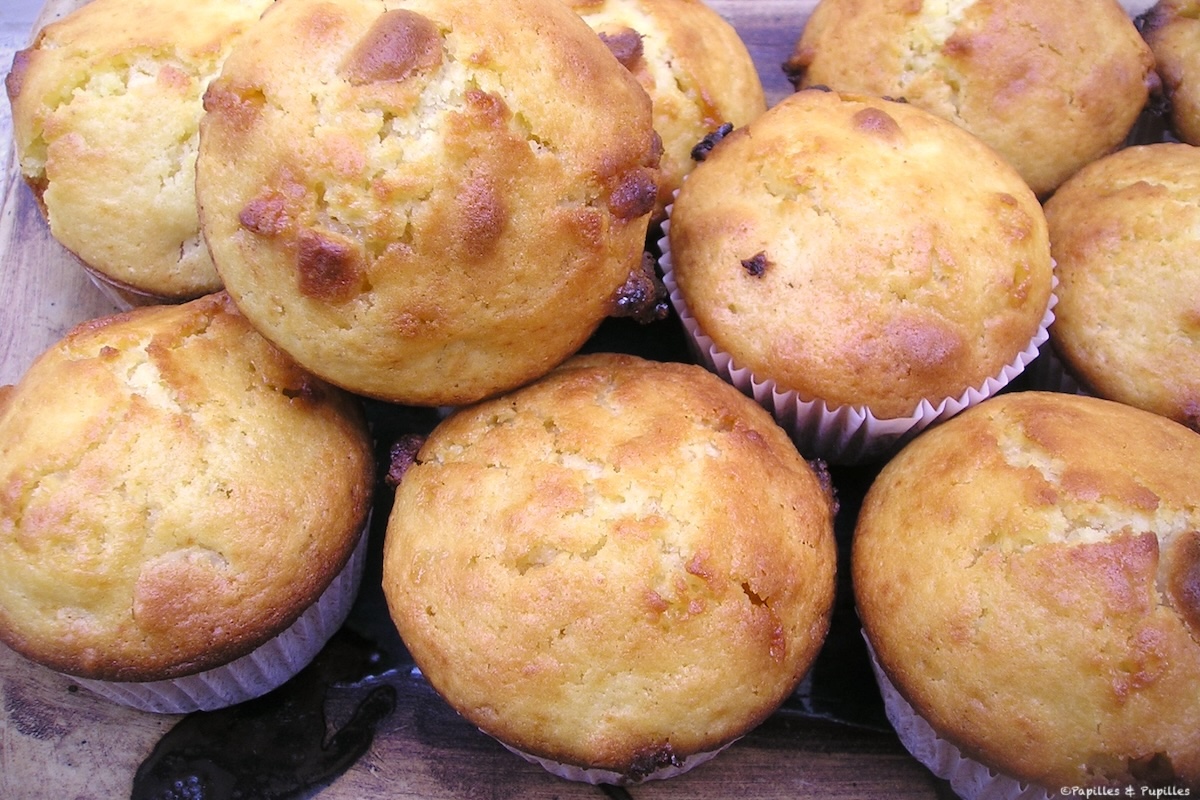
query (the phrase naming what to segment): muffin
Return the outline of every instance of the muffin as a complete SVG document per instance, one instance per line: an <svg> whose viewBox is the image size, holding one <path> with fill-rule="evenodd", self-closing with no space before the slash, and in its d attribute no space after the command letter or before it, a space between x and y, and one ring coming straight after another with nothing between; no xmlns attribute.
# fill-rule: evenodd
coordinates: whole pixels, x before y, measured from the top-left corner
<svg viewBox="0 0 1200 800"><path fill-rule="evenodd" d="M236 703L276 687L311 660L348 614L361 572L361 549L374 476L371 444L358 400L315 379L259 336L223 293L182 304L148 307L82 324L40 356L15 386L4 387L0 401L0 640L28 659L70 676L111 699L148 710L175 713Z"/></svg>
<svg viewBox="0 0 1200 800"><path fill-rule="evenodd" d="M699 0L565 0L599 35L649 94L653 105L653 124L663 142L657 203L652 218L660 222L665 216L665 209L682 180L694 165L693 150L704 138L724 125L743 126L766 110L766 100L758 70L738 32L723 17Z"/></svg>
<svg viewBox="0 0 1200 800"><path fill-rule="evenodd" d="M1157 84L1153 55L1124 9L1114 0L1002 0L986 3L913 3L908 0L862 3L849 0L821 0L808 20L785 67L796 88L823 85L838 89L901 98L958 124L980 137L1013 165L1039 197L1047 195L1082 166L1120 147Z"/></svg>
<svg viewBox="0 0 1200 800"><path fill-rule="evenodd" d="M1019 783L1060 797L1075 788L1140 785L1195 792L1200 786L1200 694L1200 479L1200 435L1172 421L1113 401L1058 393L1018 392L997 396L920 435L884 467L866 495L853 537L852 577L859 614L893 704L888 711L907 746L966 797L1012 797Z"/></svg>
<svg viewBox="0 0 1200 800"><path fill-rule="evenodd" d="M1200 145L1200 73L1200 4L1194 0L1161 0L1150 9L1143 22L1142 35L1154 54L1172 132L1182 141L1194 145Z"/></svg>
<svg viewBox="0 0 1200 800"><path fill-rule="evenodd" d="M510 0L483 4L467 0L291 0L273 7L231 56L207 92L196 176L202 229L228 291L256 328L310 371L355 393L407 405L444 406L468 403L538 378L574 352L624 301L623 286L642 274L648 219L656 201L658 148L648 95L589 27L559 0Z"/></svg>
<svg viewBox="0 0 1200 800"><path fill-rule="evenodd" d="M451 415L435 428L399 481L384 543L383 586L393 620L423 675L459 714L510 748L565 777L589 782L624 783L668 777L693 767L760 723L788 696L813 662L827 632L834 592L835 560L830 489L761 408L699 366L612 354L577 356L534 384Z"/></svg>
<svg viewBox="0 0 1200 800"><path fill-rule="evenodd" d="M1055 352L1070 373L1094 394L1159 413L1200 431L1200 304L1200 148L1178 142L1129 147L1084 168L1064 185L1045 205L1058 284L1059 302L1049 336Z"/></svg>
<svg viewBox="0 0 1200 800"><path fill-rule="evenodd" d="M664 280L704 363L766 404L796 437L805 455L839 462L881 458L906 436L996 390L1019 372L1044 339L1052 288L1050 249L1042 206L1017 173L972 134L916 106L867 96L806 89L786 98L755 121L723 138L685 181L672 208L665 241Z"/></svg>
<svg viewBox="0 0 1200 800"><path fill-rule="evenodd" d="M94 0L41 29L29 47L17 53L6 80L19 170L32 189L53 236L81 261L97 285L122 307L190 299L219 290L222 284L199 234L194 175L203 93L234 43L255 23L271 0Z"/></svg>

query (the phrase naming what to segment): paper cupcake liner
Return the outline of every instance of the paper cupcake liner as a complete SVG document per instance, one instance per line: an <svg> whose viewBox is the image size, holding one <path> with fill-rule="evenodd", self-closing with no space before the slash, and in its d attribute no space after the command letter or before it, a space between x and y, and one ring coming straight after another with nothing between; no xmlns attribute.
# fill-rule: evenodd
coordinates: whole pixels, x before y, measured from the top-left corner
<svg viewBox="0 0 1200 800"><path fill-rule="evenodd" d="M1149 10L1154 6L1157 0L1120 0L1120 4L1130 17L1135 17Z"/></svg>
<svg viewBox="0 0 1200 800"><path fill-rule="evenodd" d="M536 756L507 744L500 742L509 751L557 776L571 781L596 785L607 785L630 786L649 781L669 779L682 774L712 759L729 746L732 742L714 750L693 754L685 757L677 764L667 765L645 775L632 777L612 770L579 767Z"/></svg>
<svg viewBox="0 0 1200 800"><path fill-rule="evenodd" d="M718 748L685 756L677 763L661 767L646 775L632 776L612 770L581 767L538 756L504 742L482 728L476 728L482 733L495 741L512 753L558 777L575 782L597 785L629 786L651 781L673 778L709 761L740 739L736 737ZM428 682L419 667L413 666L412 675Z"/></svg>
<svg viewBox="0 0 1200 800"><path fill-rule="evenodd" d="M114 303L120 311L126 311L139 307L164 304L172 304L183 302L179 300L160 297L113 280L95 270L87 264L83 264L84 271L91 281L107 299Z"/></svg>
<svg viewBox="0 0 1200 800"><path fill-rule="evenodd" d="M1027 367L1026 378L1032 389L1070 394L1086 395L1091 393L1069 373L1050 341L1046 341L1040 348L1038 357Z"/></svg>
<svg viewBox="0 0 1200 800"><path fill-rule="evenodd" d="M900 694L884 673L864 632L864 637L872 666L884 704L885 713L905 749L935 775L949 782L955 793L964 800L1049 800L1062 794L999 773L978 761L965 756L955 745L940 737Z"/></svg>
<svg viewBox="0 0 1200 800"><path fill-rule="evenodd" d="M760 403L792 437L800 451L808 458L820 458L832 463L855 464L884 459L928 426L947 419L995 394L1017 377L1039 355L1039 349L1048 339L1048 330L1054 319L1053 309L1058 301L1053 291L1036 333L1024 349L996 375L954 397L933 401L923 399L910 416L880 419L866 406L830 406L820 399L804 400L796 391L781 389L773 379L760 378L723 351L704 333L691 313L674 277L669 238L671 206L668 206L668 218L663 224L663 235L660 241L660 266L670 299L685 329L691 350L700 363Z"/></svg>
<svg viewBox="0 0 1200 800"><path fill-rule="evenodd" d="M80 685L96 694L119 704L154 713L177 714L227 707L262 695L280 686L308 665L344 623L358 594L366 558L369 528L365 528L347 564L317 600L288 629L249 653L225 665L192 675L170 680L139 682L127 682L72 678Z"/></svg>

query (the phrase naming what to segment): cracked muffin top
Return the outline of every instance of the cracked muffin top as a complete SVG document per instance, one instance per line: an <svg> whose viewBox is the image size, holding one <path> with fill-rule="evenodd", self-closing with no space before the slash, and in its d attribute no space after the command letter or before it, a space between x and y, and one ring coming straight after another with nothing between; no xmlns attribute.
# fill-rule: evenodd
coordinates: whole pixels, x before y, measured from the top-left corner
<svg viewBox="0 0 1200 800"><path fill-rule="evenodd" d="M1049 788L1142 783L1159 786L1200 786L1200 584L1200 435L1164 417L1111 401L1065 394L1019 392L994 397L921 435L885 466L865 498L852 543L852 575L859 612L867 635L888 678L932 729L971 757L1002 773Z"/></svg>
<svg viewBox="0 0 1200 800"><path fill-rule="evenodd" d="M1082 166L1120 147L1158 84L1152 52L1121 5L1114 0L890 0L879 2L820 0L806 24L785 69L797 89L817 85L902 99L955 122L980 137L1011 163L1039 196L1045 196Z"/></svg>
<svg viewBox="0 0 1200 800"><path fill-rule="evenodd" d="M829 487L762 408L701 367L605 354L576 357L527 387L455 413L437 426L400 479L385 541L383 582L392 617L422 672L453 707L486 732L524 753L579 767L610 770L631 779L725 745L760 722L784 700L806 672L825 638L833 599L835 562Z"/></svg>
<svg viewBox="0 0 1200 800"><path fill-rule="evenodd" d="M708 135L727 123L737 127L749 122L767 109L759 73L742 39L732 25L700 0L563 0L599 34L617 57L636 77L652 99L654 126L663 142L659 188L654 218L660 220L683 178L694 166L693 149Z"/></svg>
<svg viewBox="0 0 1200 800"><path fill-rule="evenodd" d="M54 237L79 258L94 276L126 304L184 300L219 290L222 285L199 233L194 176L203 93L234 43L258 18L271 0L95 0L42 29L28 48L17 53L5 84L12 105L13 133L21 173L32 188Z"/></svg>
<svg viewBox="0 0 1200 800"><path fill-rule="evenodd" d="M196 179L202 230L228 291L257 329L313 372L359 394L416 405L452 405L470 402L537 378L577 350L620 301L621 287L641 268L648 222L656 197L660 142L652 127L650 98L592 30L559 0L386 0L288 0L274 6L230 57L206 94Z"/></svg>
<svg viewBox="0 0 1200 800"><path fill-rule="evenodd" d="M1042 324L1052 287L1050 248L1043 209L1018 174L975 137L948 121L909 104L814 89L793 93L756 120L724 137L689 175L673 206L668 234L673 274L680 295L703 332L739 366L809 401L823 401L830 407L866 407L881 419L908 416L926 399L933 405L982 385L1027 348Z"/></svg>
<svg viewBox="0 0 1200 800"><path fill-rule="evenodd" d="M37 663L79 677L121 681L154 681L194 674L239 658L289 627L343 569L364 527L374 478L371 444L357 399L312 377L256 333L222 292L176 306L153 306L82 324L37 359L17 385L0 388L0 641Z"/></svg>

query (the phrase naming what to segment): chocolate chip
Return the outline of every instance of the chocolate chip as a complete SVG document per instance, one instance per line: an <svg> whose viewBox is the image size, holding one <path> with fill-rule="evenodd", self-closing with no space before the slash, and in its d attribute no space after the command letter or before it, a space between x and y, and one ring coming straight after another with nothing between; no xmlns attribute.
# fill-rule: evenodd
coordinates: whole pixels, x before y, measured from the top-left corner
<svg viewBox="0 0 1200 800"><path fill-rule="evenodd" d="M648 324L665 318L669 312L666 290L655 269L655 258L650 254L645 252L639 269L632 271L625 283L614 293L610 316L631 318L642 324Z"/></svg>
<svg viewBox="0 0 1200 800"><path fill-rule="evenodd" d="M399 485L404 475L416 462L418 454L427 437L417 434L405 434L395 441L389 449L389 459L385 482L389 487L394 488Z"/></svg>
<svg viewBox="0 0 1200 800"><path fill-rule="evenodd" d="M624 28L611 34L602 32L598 35L620 63L628 69L632 71L643 56L643 37L636 31L628 28Z"/></svg>
<svg viewBox="0 0 1200 800"><path fill-rule="evenodd" d="M756 254L750 258L742 260L741 264L752 277L762 277L770 263L767 258L765 251Z"/></svg>
<svg viewBox="0 0 1200 800"><path fill-rule="evenodd" d="M697 144L691 149L691 157L694 161L701 162L705 160L716 145L728 135L733 129L733 124L727 122L708 134Z"/></svg>
<svg viewBox="0 0 1200 800"><path fill-rule="evenodd" d="M610 212L619 219L632 220L650 213L656 205L658 187L654 171L647 169L634 169L624 174L610 196L608 204Z"/></svg>

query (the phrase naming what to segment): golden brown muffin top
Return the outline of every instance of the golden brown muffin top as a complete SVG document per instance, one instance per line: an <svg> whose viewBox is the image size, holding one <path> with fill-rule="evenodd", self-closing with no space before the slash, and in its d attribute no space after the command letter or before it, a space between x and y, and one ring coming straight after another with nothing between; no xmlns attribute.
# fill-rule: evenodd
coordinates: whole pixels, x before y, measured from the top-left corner
<svg viewBox="0 0 1200 800"><path fill-rule="evenodd" d="M1009 160L1039 196L1047 194L1081 166L1117 148L1127 136L1157 82L1153 56L1123 8L1114 0L883 0L878 2L822 0L809 18L786 67L797 87L818 85L904 99L967 128Z"/></svg>
<svg viewBox="0 0 1200 800"><path fill-rule="evenodd" d="M1163 143L1128 148L1085 167L1057 191L1045 206L1058 279L1056 319L1049 332L1056 350L1072 373L1098 395L1154 411L1200 431L1200 207L1200 149L1186 144Z"/></svg>
<svg viewBox="0 0 1200 800"><path fill-rule="evenodd" d="M194 178L202 95L234 43L258 18L271 0L93 0L71 14L44 27L29 47L17 53L5 84L12 106L14 139L21 172L33 189L54 236L96 274L136 293L166 300L190 299L222 288L219 278L200 236Z"/></svg>
<svg viewBox="0 0 1200 800"><path fill-rule="evenodd" d="M759 723L785 699L809 667L825 637L833 598L835 559L830 495L815 472L761 407L700 367L613 355L578 356L531 386L456 413L436 428L400 481L384 547L384 589L397 627L422 671L448 702L474 724L513 747L555 761L638 776L679 758L716 749Z"/></svg>
<svg viewBox="0 0 1200 800"><path fill-rule="evenodd" d="M852 554L853 578L861 619L887 676L934 730L973 757L1006 774L1051 788L1140 781L1160 785L1200 787L1200 694L1200 479L1200 435L1158 415L1106 400L1062 394L1020 392L994 397L918 437L886 466L868 492L856 528Z"/></svg>
<svg viewBox="0 0 1200 800"><path fill-rule="evenodd" d="M957 126L914 106L870 97L808 90L789 96L758 119L724 138L686 180L672 209L669 238L674 275L684 302L704 333L738 364L807 400L823 400L830 406L867 406L881 419L908 416L925 399L934 404L979 386L1015 359L1037 333L1049 300L1053 275L1043 209L1018 175L981 142Z"/></svg>
<svg viewBox="0 0 1200 800"><path fill-rule="evenodd" d="M653 101L653 122L663 144L657 205L653 217L661 220L676 189L695 163L691 151L708 135L726 124L741 127L765 111L766 101L758 70L737 30L701 0L563 0L598 33L622 63L633 73Z"/></svg>
<svg viewBox="0 0 1200 800"><path fill-rule="evenodd" d="M412 404L451 405L472 401L538 377L579 348L615 305L619 288L641 267L648 221L656 199L658 147L648 96L588 26L559 0L410 0L292 0L272 7L207 92L197 176L202 228L229 292L258 329L310 370L356 393Z"/></svg>
<svg viewBox="0 0 1200 800"><path fill-rule="evenodd" d="M358 401L310 376L252 330L227 297L220 293L178 306L152 307L83 324L40 357L16 385L0 391L0 639L20 653L53 669L87 678L146 681L192 674L234 660L286 629L320 595L346 563L364 525L373 482L372 451Z"/></svg>
<svg viewBox="0 0 1200 800"><path fill-rule="evenodd" d="M1174 132L1181 141L1200 146L1200 61L1196 60L1200 48L1200 3L1195 0L1160 0L1148 12L1141 30L1144 39L1152 50Z"/></svg>

